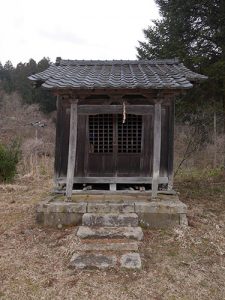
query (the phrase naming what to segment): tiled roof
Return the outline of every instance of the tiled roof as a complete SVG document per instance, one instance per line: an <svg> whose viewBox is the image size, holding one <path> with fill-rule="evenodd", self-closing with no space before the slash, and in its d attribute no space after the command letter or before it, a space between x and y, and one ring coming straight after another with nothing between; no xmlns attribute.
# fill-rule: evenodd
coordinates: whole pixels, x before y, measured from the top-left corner
<svg viewBox="0 0 225 300"><path fill-rule="evenodd" d="M207 77L196 73L188 69L176 59L170 60L114 60L110 61L88 60L58 60L55 65L51 65L48 69L40 73L30 76L29 79L36 82L49 89L69 88L76 89L91 89L112 88L121 89L119 88L133 89L137 88L148 89L187 89L192 87L192 82L200 81L207 79Z"/></svg>

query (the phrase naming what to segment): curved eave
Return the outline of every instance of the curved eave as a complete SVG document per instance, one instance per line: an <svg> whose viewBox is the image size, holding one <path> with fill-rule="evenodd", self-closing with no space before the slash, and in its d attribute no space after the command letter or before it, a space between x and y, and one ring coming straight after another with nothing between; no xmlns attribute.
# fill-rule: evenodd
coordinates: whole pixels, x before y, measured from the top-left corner
<svg viewBox="0 0 225 300"><path fill-rule="evenodd" d="M90 91L97 90L138 90L163 90L180 90L191 89L193 86L194 85L190 83L190 84L183 86L172 86L174 87L168 86L163 86L159 87L155 86L148 87L138 86L129 87L125 86L117 87L119 86L101 87L97 86L91 87L85 87L61 86L60 85L54 86L50 85L46 83L43 83L41 86L46 89L53 90L68 90L66 89L73 90L77 90L75 91L82 90Z"/></svg>

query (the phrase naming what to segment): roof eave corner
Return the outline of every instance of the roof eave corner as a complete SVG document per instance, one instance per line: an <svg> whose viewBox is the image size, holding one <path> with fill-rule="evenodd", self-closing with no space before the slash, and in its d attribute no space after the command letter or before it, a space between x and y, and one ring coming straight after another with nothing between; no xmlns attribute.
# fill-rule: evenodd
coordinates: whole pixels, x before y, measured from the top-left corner
<svg viewBox="0 0 225 300"><path fill-rule="evenodd" d="M204 75L200 76L202 77L194 78L190 78L189 81L194 85L198 85L209 79L209 77Z"/></svg>

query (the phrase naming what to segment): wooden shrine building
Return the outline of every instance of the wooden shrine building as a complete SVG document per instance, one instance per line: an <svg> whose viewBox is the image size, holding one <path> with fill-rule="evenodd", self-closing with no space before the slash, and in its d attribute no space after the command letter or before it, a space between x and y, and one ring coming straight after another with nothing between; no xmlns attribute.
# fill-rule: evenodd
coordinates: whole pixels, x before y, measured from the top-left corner
<svg viewBox="0 0 225 300"><path fill-rule="evenodd" d="M56 135L55 174L57 185L66 184L66 195L70 198L73 190L87 184L97 187L101 185L114 191L122 186L145 186L152 191L152 195L156 196L159 188L171 189L173 180L173 151L174 129L174 99L177 94L192 87L194 83L206 79L205 76L192 72L176 59L171 60L107 61L62 60L58 58L55 65L51 65L47 70L29 77L37 86L52 90L57 97L57 118Z"/></svg>

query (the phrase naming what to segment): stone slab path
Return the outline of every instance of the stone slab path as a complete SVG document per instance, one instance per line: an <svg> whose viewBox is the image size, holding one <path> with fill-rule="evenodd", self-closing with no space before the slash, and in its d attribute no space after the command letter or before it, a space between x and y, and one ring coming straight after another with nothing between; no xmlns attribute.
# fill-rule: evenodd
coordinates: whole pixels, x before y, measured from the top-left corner
<svg viewBox="0 0 225 300"><path fill-rule="evenodd" d="M96 268L98 269L119 268L136 270L141 269L141 258L138 249L140 241L143 239L143 233L142 228L138 226L138 215L130 210L129 205L119 204L114 205L113 203L110 204L100 205L92 203L93 211L92 213L85 213L82 218L82 226L78 227L77 235L80 239L80 244L76 246L75 251L70 262L70 267L77 269L89 269Z"/></svg>

